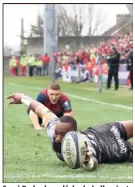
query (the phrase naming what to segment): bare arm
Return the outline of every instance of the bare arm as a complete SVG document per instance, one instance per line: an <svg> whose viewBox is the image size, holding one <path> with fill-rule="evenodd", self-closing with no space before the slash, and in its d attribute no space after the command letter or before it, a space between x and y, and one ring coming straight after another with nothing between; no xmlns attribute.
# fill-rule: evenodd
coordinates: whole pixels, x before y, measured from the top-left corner
<svg viewBox="0 0 135 187"><path fill-rule="evenodd" d="M29 107L30 110L34 111L37 115L39 117L43 119L43 123L45 127L46 127L46 126L50 120L51 120L56 117L58 117L53 113L45 106L37 101L32 101Z"/></svg>
<svg viewBox="0 0 135 187"><path fill-rule="evenodd" d="M120 121L120 122L125 128L127 135L127 139L129 139L133 137L133 120L129 120L127 121Z"/></svg>
<svg viewBox="0 0 135 187"><path fill-rule="evenodd" d="M71 116L72 118L73 114L72 116L72 111L70 112L66 112L65 111L64 116Z"/></svg>
<svg viewBox="0 0 135 187"><path fill-rule="evenodd" d="M36 101L29 97L24 95L25 94L19 93L15 93L7 97L7 99L12 99L14 100L9 103L10 104L22 104L22 103L26 105L29 109L30 110L31 110L37 114L37 116L43 119L44 126L46 126L50 120L53 120L51 119L58 117L53 113L46 107L42 104L37 101Z"/></svg>

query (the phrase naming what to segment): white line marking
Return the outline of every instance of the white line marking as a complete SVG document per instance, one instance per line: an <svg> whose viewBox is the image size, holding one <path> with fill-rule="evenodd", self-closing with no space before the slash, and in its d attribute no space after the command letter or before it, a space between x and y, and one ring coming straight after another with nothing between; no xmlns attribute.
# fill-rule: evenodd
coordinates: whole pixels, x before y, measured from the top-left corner
<svg viewBox="0 0 135 187"><path fill-rule="evenodd" d="M10 82L10 84L16 86L20 86L14 83Z"/></svg>
<svg viewBox="0 0 135 187"><path fill-rule="evenodd" d="M70 179L74 178L78 179L77 178L83 179L81 178L98 179L96 178L101 179L105 179L110 180L108 179L114 180L123 179L127 180L131 180L134 178L131 176L116 176L118 177L114 176L116 177L107 176L103 176L99 175L100 176L92 175L91 174L89 171L88 173L85 174L87 175L83 175L82 173L82 175L74 173L76 174L72 175L54 175L50 174L34 175L29 175L31 174L23 175L7 175L3 177L6 179L22 179L37 178L68 178L66 179L72 178Z"/></svg>
<svg viewBox="0 0 135 187"><path fill-rule="evenodd" d="M122 108L130 110L133 110L133 108L128 106L117 104L109 103L100 101L87 98L75 95L68 93L67 93L69 96L74 98L79 99L86 101L88 101L99 104L111 106Z"/></svg>
<svg viewBox="0 0 135 187"><path fill-rule="evenodd" d="M109 106L116 107L129 110L133 110L133 108L132 107L119 104L116 104L104 102L96 100L83 97L68 93L65 93L72 98L73 98L86 101L95 103ZM37 87L35 87L27 85L28 87L33 89L40 90L43 88ZM9 84L13 84L12 85L20 87L20 85L10 82ZM22 88L22 86L26 87L26 85L21 85Z"/></svg>

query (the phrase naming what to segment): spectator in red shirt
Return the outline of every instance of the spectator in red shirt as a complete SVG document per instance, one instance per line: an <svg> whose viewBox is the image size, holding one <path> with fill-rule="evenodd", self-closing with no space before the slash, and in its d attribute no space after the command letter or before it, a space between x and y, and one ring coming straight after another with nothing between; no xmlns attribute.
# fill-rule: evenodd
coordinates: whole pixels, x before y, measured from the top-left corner
<svg viewBox="0 0 135 187"><path fill-rule="evenodd" d="M42 56L41 55L40 60L42 60L43 64L43 76L48 75L49 71L48 73L49 69L50 58L47 53L44 53L46 54Z"/></svg>

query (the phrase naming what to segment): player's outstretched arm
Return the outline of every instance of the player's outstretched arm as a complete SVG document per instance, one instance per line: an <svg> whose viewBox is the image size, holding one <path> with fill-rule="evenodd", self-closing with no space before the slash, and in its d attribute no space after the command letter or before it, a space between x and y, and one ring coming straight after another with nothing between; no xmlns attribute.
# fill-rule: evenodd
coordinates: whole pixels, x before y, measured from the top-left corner
<svg viewBox="0 0 135 187"><path fill-rule="evenodd" d="M42 104L37 101L33 100L33 99L21 93L15 93L7 97L7 99L11 99L13 100L8 103L11 104L20 104L22 103L26 105L29 109L30 110L34 111L38 116L39 117L43 119L44 126L46 126L50 120L51 120L55 117L57 116L53 113L46 107Z"/></svg>

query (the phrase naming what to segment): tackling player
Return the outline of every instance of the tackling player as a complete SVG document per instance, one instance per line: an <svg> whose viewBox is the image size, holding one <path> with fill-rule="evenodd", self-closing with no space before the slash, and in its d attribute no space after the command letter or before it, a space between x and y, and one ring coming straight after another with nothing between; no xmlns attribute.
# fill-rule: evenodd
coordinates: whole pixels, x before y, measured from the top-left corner
<svg viewBox="0 0 135 187"><path fill-rule="evenodd" d="M83 168L86 169L90 170L95 168L95 166L99 163L109 163L116 162L116 163L120 162L129 161L133 162L133 146L127 140L132 137L133 137L133 121L120 121L122 122L118 122L110 123L95 127L90 127L86 130L84 131L80 131L80 133L84 135L86 143L86 151L85 149L84 153L86 156L83 164ZM20 104L22 103L26 105L29 109L30 110L34 111L38 117L42 118L44 126L45 126L48 136L50 139L52 143L53 149L56 153L59 159L63 160L63 158L61 152L61 143L64 136L67 132L72 131L77 131L77 123L75 119L73 117L69 116L64 116L59 118L46 107L42 104L21 93L15 93L7 97L7 99L14 99L8 104ZM89 150L90 146L94 151L92 153L92 157L89 153ZM90 161L91 163L91 157L93 160L93 167L89 167Z"/></svg>
<svg viewBox="0 0 135 187"><path fill-rule="evenodd" d="M61 90L59 85L55 83L53 83L49 85L48 89L43 89L37 96L36 100L44 105L52 112L58 117L67 116L65 115L72 116L72 110L71 103L69 99L65 94L61 93ZM41 125L43 124L42 121L42 119L38 117L34 111L30 110L27 111L32 122L34 128L38 130L40 130L42 129Z"/></svg>

